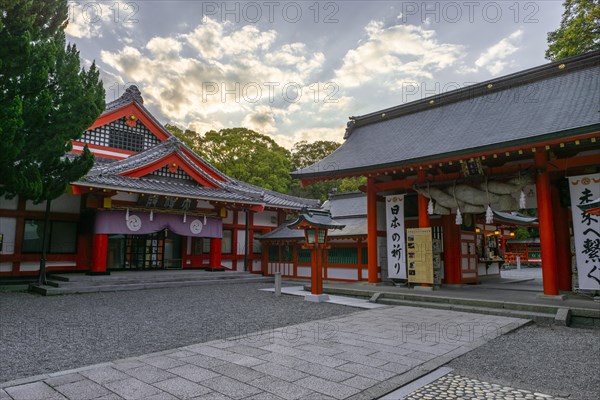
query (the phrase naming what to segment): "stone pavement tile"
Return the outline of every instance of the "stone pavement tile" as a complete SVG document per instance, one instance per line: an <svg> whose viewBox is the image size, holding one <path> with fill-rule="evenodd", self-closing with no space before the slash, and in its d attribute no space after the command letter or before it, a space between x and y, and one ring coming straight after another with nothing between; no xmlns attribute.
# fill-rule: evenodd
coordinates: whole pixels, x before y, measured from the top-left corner
<svg viewBox="0 0 600 400"><path fill-rule="evenodd" d="M380 382L378 381L373 379L360 376L356 376L354 377L349 379L341 382L342 384L353 387L360 390L364 390L375 385L376 384Z"/></svg>
<svg viewBox="0 0 600 400"><path fill-rule="evenodd" d="M146 357L139 359L143 362L150 365L163 369L167 369L174 368L180 366L185 365L185 362L166 356L154 356L150 357Z"/></svg>
<svg viewBox="0 0 600 400"><path fill-rule="evenodd" d="M367 366L360 364L353 363L349 363L341 366L337 368L337 369L354 374L381 381L388 379L397 374L383 369L372 367Z"/></svg>
<svg viewBox="0 0 600 400"><path fill-rule="evenodd" d="M257 388L225 376L219 376L219 377L210 379L202 382L202 385L235 399L239 399L251 396L262 392L263 391Z"/></svg>
<svg viewBox="0 0 600 400"><path fill-rule="evenodd" d="M179 359L196 355L198 353L191 352L193 351L183 350L179 350L172 353L168 354L168 357Z"/></svg>
<svg viewBox="0 0 600 400"><path fill-rule="evenodd" d="M246 367L235 364L229 363L219 365L212 368L212 371L216 372L215 377L218 374L227 376L236 380L247 383L250 381L263 377L265 374L256 370Z"/></svg>
<svg viewBox="0 0 600 400"><path fill-rule="evenodd" d="M113 393L112 393L93 399L96 400L123 400L123 398ZM146 399L144 400L149 400L147 399ZM154 400L159 400L157 399L156 399Z"/></svg>
<svg viewBox="0 0 600 400"><path fill-rule="evenodd" d="M145 399L151 396L160 394L162 391L159 389L134 378L129 378L124 380L109 382L104 385L105 387L127 400Z"/></svg>
<svg viewBox="0 0 600 400"><path fill-rule="evenodd" d="M249 356L255 357L264 354L268 353L268 351L255 347L241 344L237 344L239 345L232 346L228 348L228 352L229 351L244 355Z"/></svg>
<svg viewBox="0 0 600 400"><path fill-rule="evenodd" d="M7 393L2 389L0 389L0 400L9 400L11 399Z"/></svg>
<svg viewBox="0 0 600 400"><path fill-rule="evenodd" d="M289 346L285 346L278 344L270 344L259 348L268 352L276 353L290 356L294 356L296 357L300 355L305 355L309 352L293 347Z"/></svg>
<svg viewBox="0 0 600 400"><path fill-rule="evenodd" d="M294 368L305 373L319 377L326 377L330 380L336 382L340 382L349 379L357 374L341 371L338 369L331 368L318 364L314 364L306 363L308 364L300 365Z"/></svg>
<svg viewBox="0 0 600 400"><path fill-rule="evenodd" d="M15 400L64 400L68 399L43 382L38 381L32 383L16 386L5 388L6 393L11 396Z"/></svg>
<svg viewBox="0 0 600 400"><path fill-rule="evenodd" d="M421 351L415 351L411 353L406 355L407 358L411 358L423 361L428 361L434 358L436 358L436 355L429 353Z"/></svg>
<svg viewBox="0 0 600 400"><path fill-rule="evenodd" d="M136 360L127 359L125 360L118 360L113 362L113 368L118 369L116 370L124 371L135 368L148 365Z"/></svg>
<svg viewBox="0 0 600 400"><path fill-rule="evenodd" d="M154 386L175 396L180 399L190 399L194 397L209 393L212 391L205 387L193 382L187 380L180 377L176 377L163 381L155 383Z"/></svg>
<svg viewBox="0 0 600 400"><path fill-rule="evenodd" d="M179 359L183 362L193 364L202 367L207 368L211 368L215 366L224 364L227 362L222 360L204 355L196 354L197 355Z"/></svg>
<svg viewBox="0 0 600 400"><path fill-rule="evenodd" d="M257 357L266 361L286 366L292 368L299 369L296 367L309 363L305 360L302 360L295 357L280 354L272 353L268 353Z"/></svg>
<svg viewBox="0 0 600 400"><path fill-rule="evenodd" d="M321 355L313 353L308 353L306 354L299 355L295 357L312 363L321 364L322 365L333 368L347 363L347 361L332 357L332 356Z"/></svg>
<svg viewBox="0 0 600 400"><path fill-rule="evenodd" d="M229 357L226 361L243 366L250 367L257 365L259 365L265 363L265 361L261 359L254 357L237 354L233 354L235 355Z"/></svg>
<svg viewBox="0 0 600 400"><path fill-rule="evenodd" d="M284 399L271 393L267 392L263 392L246 398L243 400L284 400Z"/></svg>
<svg viewBox="0 0 600 400"><path fill-rule="evenodd" d="M79 400L87 400L94 399L100 396L111 394L111 392L97 383L86 379L87 380L82 380L57 386L53 388L70 399Z"/></svg>
<svg viewBox="0 0 600 400"><path fill-rule="evenodd" d="M361 391L360 390L352 387L328 380L313 376L310 376L294 382L296 384L320 393L339 399L343 399L351 396Z"/></svg>
<svg viewBox="0 0 600 400"><path fill-rule="evenodd" d="M44 380L45 383L53 387L60 385L71 383L82 380L86 379L85 377L77 373L69 373L71 374L60 375L53 377L47 378L49 379Z"/></svg>
<svg viewBox="0 0 600 400"><path fill-rule="evenodd" d="M164 370L147 364L143 364L143 366L131 369L125 371L126 374L143 382L148 383L153 383L175 377L176 375L170 373Z"/></svg>
<svg viewBox="0 0 600 400"><path fill-rule="evenodd" d="M421 364L425 361L419 359L413 358L408 357L410 356L406 356L390 353L382 352L378 352L371 355L371 357L378 358L390 362L394 362L400 364L402 364L413 367Z"/></svg>
<svg viewBox="0 0 600 400"><path fill-rule="evenodd" d="M222 394L221 393L212 391L212 392L199 396L195 397L194 400L230 400L231 398ZM159 400L161 399L157 399L155 400Z"/></svg>
<svg viewBox="0 0 600 400"><path fill-rule="evenodd" d="M269 376L266 376L252 381L250 384L275 395L287 400L295 400L315 393L311 390L277 378Z"/></svg>
<svg viewBox="0 0 600 400"><path fill-rule="evenodd" d="M176 367L166 371L179 376L193 382L198 382L219 376L220 375L202 367L197 366L192 364L187 364L182 366Z"/></svg>
<svg viewBox="0 0 600 400"><path fill-rule="evenodd" d="M130 377L126 374L111 367L100 367L98 368L94 368L87 370L80 371L79 373L89 379L95 382L102 384L113 381L122 380Z"/></svg>
<svg viewBox="0 0 600 400"><path fill-rule="evenodd" d="M383 365L379 367L378 368L398 374L401 374L406 372L410 370L412 367L403 364L393 363L395 362L390 362L388 363Z"/></svg>
<svg viewBox="0 0 600 400"><path fill-rule="evenodd" d="M361 364L369 366L376 367L386 364L388 361L368 356L364 356L356 353L343 352L333 356L334 358L338 358L346 361L350 361Z"/></svg>
<svg viewBox="0 0 600 400"><path fill-rule="evenodd" d="M303 345L296 346L296 348L302 350L319 354L331 356L337 354L344 352L345 350L339 347L335 347L334 345L327 345L305 344L301 344Z"/></svg>
<svg viewBox="0 0 600 400"><path fill-rule="evenodd" d="M291 382L298 380L307 376L307 374L298 370L290 368L280 365L269 363L266 363L252 367L255 370L263 373L267 375L273 376L286 381Z"/></svg>
<svg viewBox="0 0 600 400"><path fill-rule="evenodd" d="M150 396L144 399L145 400L179 400L178 398L168 393L164 392L161 393L156 395Z"/></svg>

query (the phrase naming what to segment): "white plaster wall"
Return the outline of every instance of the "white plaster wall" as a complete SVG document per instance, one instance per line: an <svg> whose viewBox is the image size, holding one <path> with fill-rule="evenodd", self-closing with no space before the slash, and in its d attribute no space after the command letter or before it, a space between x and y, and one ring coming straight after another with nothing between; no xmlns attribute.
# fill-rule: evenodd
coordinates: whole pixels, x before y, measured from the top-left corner
<svg viewBox="0 0 600 400"><path fill-rule="evenodd" d="M380 231L385 231L386 229L386 214L385 203L383 202L378 202L377 205L377 230Z"/></svg>
<svg viewBox="0 0 600 400"><path fill-rule="evenodd" d="M243 225L245 225L246 221L246 212L244 211L239 211L238 214L238 219L237 223Z"/></svg>
<svg viewBox="0 0 600 400"><path fill-rule="evenodd" d="M29 271L39 271L39 261L33 261L31 262L21 262L19 270L24 272ZM47 262L46 265L48 267L75 267L77 262L71 261L53 261L51 262Z"/></svg>
<svg viewBox="0 0 600 400"><path fill-rule="evenodd" d="M11 210L16 210L18 207L18 197L16 196L11 199L8 199L4 196L0 196L0 209Z"/></svg>
<svg viewBox="0 0 600 400"><path fill-rule="evenodd" d="M298 266L297 268L297 272L298 276L303 277L310 277L311 275L311 267L303 266Z"/></svg>
<svg viewBox="0 0 600 400"><path fill-rule="evenodd" d="M244 230L238 230L237 233L237 252L236 254L240 255L244 255L245 253L245 239L246 235Z"/></svg>
<svg viewBox="0 0 600 400"><path fill-rule="evenodd" d="M358 280L358 270L351 268L327 268L327 274L328 278L335 279Z"/></svg>
<svg viewBox="0 0 600 400"><path fill-rule="evenodd" d="M227 216L223 219L223 223L226 224L232 224L233 222L233 214L234 214L232 210L226 210L227 212Z"/></svg>
<svg viewBox="0 0 600 400"><path fill-rule="evenodd" d="M14 250L16 231L16 218L4 217L0 217L0 234L3 234L3 245L0 250L0 254L13 254Z"/></svg>
<svg viewBox="0 0 600 400"><path fill-rule="evenodd" d="M254 272L261 271L262 265L261 260L253 260L253 263L251 264L252 272Z"/></svg>
<svg viewBox="0 0 600 400"><path fill-rule="evenodd" d="M210 203L206 201L199 200L198 202L197 200L197 208L204 209L214 209L214 206Z"/></svg>
<svg viewBox="0 0 600 400"><path fill-rule="evenodd" d="M51 212L57 212L75 214L79 214L80 210L81 196L79 195L64 194L56 199L52 200L51 205ZM39 204L33 204L33 202L28 200L26 203L26 210L33 211L45 211L46 201Z"/></svg>
<svg viewBox="0 0 600 400"><path fill-rule="evenodd" d="M363 268L361 274L363 279L367 279L368 277L368 270L367 268Z"/></svg>
<svg viewBox="0 0 600 400"><path fill-rule="evenodd" d="M12 262L4 262L0 263L0 272L11 272L12 270Z"/></svg>
<svg viewBox="0 0 600 400"><path fill-rule="evenodd" d="M231 269L232 269L232 261L230 260L223 260L222 259L221 264L224 268Z"/></svg>
<svg viewBox="0 0 600 400"><path fill-rule="evenodd" d="M255 213L253 220L255 226L262 226L277 227L277 212L273 211L262 211L264 212Z"/></svg>

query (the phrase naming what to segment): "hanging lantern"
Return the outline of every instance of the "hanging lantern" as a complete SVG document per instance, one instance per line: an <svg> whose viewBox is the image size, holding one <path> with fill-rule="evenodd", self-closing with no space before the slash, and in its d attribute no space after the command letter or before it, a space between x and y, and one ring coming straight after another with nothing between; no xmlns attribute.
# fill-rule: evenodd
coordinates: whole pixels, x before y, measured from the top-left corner
<svg viewBox="0 0 600 400"><path fill-rule="evenodd" d="M493 222L493 212L490 205L489 204L486 210L486 224L492 224Z"/></svg>
<svg viewBox="0 0 600 400"><path fill-rule="evenodd" d="M428 206L427 211L429 215L433 215L434 213L434 204L432 200L430 199L428 203Z"/></svg>
<svg viewBox="0 0 600 400"><path fill-rule="evenodd" d="M129 208L127 208L126 211L125 219L126 221L129 220Z"/></svg>
<svg viewBox="0 0 600 400"><path fill-rule="evenodd" d="M185 212L183 218L183 223L186 223L187 215Z"/></svg>
<svg viewBox="0 0 600 400"><path fill-rule="evenodd" d="M519 208L521 209L525 209L526 207L526 196L523 190L521 190L519 200Z"/></svg>
<svg viewBox="0 0 600 400"><path fill-rule="evenodd" d="M461 225L462 223L462 216L460 210L460 208L457 208L457 212L455 221L456 225Z"/></svg>
<svg viewBox="0 0 600 400"><path fill-rule="evenodd" d="M150 221L153 221L153 210L151 210L150 215Z"/></svg>

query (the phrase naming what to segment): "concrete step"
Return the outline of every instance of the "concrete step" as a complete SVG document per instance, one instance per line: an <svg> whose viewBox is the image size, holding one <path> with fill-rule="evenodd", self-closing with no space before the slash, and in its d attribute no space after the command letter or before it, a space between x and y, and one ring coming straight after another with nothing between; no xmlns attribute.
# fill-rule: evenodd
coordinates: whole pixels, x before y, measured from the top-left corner
<svg viewBox="0 0 600 400"><path fill-rule="evenodd" d="M449 310L463 312L491 315L511 317L528 319L543 325L555 325L556 313L547 313L496 308L490 307L481 307L464 305L447 303L416 301L404 300L384 297L378 299L377 303L389 305L406 306L425 308Z"/></svg>
<svg viewBox="0 0 600 400"><path fill-rule="evenodd" d="M183 281L160 281L132 283L128 282L116 282L97 285L84 284L83 282L66 286L56 286L31 284L29 287L30 291L47 296L56 295L107 292L152 289L166 288L187 287L222 284L231 284L273 282L273 277L253 276L241 276L243 277L216 279L198 279Z"/></svg>

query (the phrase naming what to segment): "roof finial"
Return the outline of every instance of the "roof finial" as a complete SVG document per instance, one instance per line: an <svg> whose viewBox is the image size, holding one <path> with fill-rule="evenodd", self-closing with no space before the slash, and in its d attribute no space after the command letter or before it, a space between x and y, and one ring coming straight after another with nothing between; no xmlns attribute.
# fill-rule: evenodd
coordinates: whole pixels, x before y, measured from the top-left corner
<svg viewBox="0 0 600 400"><path fill-rule="evenodd" d="M135 101L139 103L139 104L143 104L143 99L140 91L136 85L131 85L126 88L124 93L122 96L122 100Z"/></svg>

